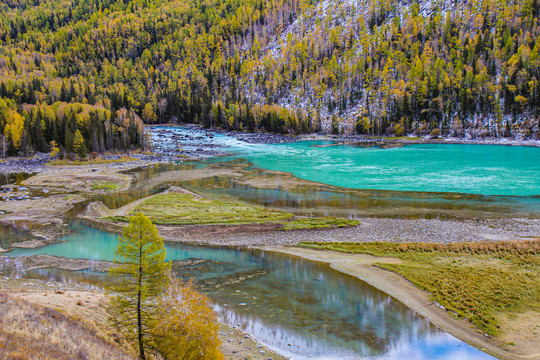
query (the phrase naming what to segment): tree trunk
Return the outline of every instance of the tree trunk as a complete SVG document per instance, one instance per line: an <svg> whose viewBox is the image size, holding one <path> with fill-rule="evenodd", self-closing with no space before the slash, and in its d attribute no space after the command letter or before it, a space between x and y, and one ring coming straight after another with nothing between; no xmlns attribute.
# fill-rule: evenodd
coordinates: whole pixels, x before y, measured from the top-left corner
<svg viewBox="0 0 540 360"><path fill-rule="evenodd" d="M138 291L137 300L137 316L138 336L139 348L140 356L139 354L141 360L146 360L145 357L143 340L142 327L141 303L141 297L142 275L142 266L141 262L142 250L142 246L140 246L139 267Z"/></svg>

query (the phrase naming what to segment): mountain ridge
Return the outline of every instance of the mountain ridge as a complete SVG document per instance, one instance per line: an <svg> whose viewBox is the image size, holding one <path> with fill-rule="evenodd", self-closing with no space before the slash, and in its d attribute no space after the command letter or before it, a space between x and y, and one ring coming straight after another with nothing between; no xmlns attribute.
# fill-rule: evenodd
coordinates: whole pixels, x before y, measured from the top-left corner
<svg viewBox="0 0 540 360"><path fill-rule="evenodd" d="M174 121L240 131L262 131L293 134L316 132L351 133L398 136L408 134L481 138L486 137L540 138L540 57L539 0L409 1L385 0L368 1L256 0L46 0L9 0L0 5L0 128L5 136L1 144L11 154L46 150L52 140L66 153L73 152L73 139L80 134L88 151L145 147L146 141L143 123L163 123Z"/></svg>

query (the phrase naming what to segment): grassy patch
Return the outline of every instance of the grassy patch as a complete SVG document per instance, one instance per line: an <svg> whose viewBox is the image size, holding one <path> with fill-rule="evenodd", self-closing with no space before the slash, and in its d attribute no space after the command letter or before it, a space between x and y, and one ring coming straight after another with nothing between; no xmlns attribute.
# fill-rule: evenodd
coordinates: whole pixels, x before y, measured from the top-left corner
<svg viewBox="0 0 540 360"><path fill-rule="evenodd" d="M380 263L376 265L402 275L418 287L430 293L433 300L459 316L467 319L488 335L499 335L498 320L504 315L526 311L540 311L540 240L515 242L495 242L448 244L437 244L415 243L407 244L385 243L319 243L311 242L301 243L300 246L344 252L396 257L404 261L400 264L391 264Z"/></svg>
<svg viewBox="0 0 540 360"><path fill-rule="evenodd" d="M157 224L178 225L205 224L244 224L257 223L280 222L294 216L293 214L281 211L268 209L249 205L206 199L198 198L189 194L167 193L157 195L144 201L129 213L132 214L141 212L151 218L153 222ZM119 221L127 221L128 217L109 217L108 220Z"/></svg>
<svg viewBox="0 0 540 360"><path fill-rule="evenodd" d="M108 159L100 158L84 160L74 160L72 161L64 159L60 159L51 161L46 164L48 165L58 166L67 165L80 165L101 164L120 163L125 162L138 161L139 159L133 157L127 156L123 156L117 159Z"/></svg>
<svg viewBox="0 0 540 360"><path fill-rule="evenodd" d="M118 189L119 185L115 183L106 181L94 181L89 189L94 190L98 190L113 191Z"/></svg>
<svg viewBox="0 0 540 360"><path fill-rule="evenodd" d="M322 217L320 218L299 218L289 222L285 222L282 230L304 229L325 228L331 228L353 226L360 224L358 220L354 220L342 218L328 217Z"/></svg>
<svg viewBox="0 0 540 360"><path fill-rule="evenodd" d="M30 303L21 299L0 292L0 351L3 359L76 359L80 358L109 359L129 359L134 357L120 347L109 334L88 321L78 320L59 311Z"/></svg>
<svg viewBox="0 0 540 360"><path fill-rule="evenodd" d="M206 224L219 225L230 224L234 225L251 224L272 223L283 224L281 230L288 230L343 227L357 225L359 221L332 217L314 218L295 218L291 213L244 204L201 198L187 194L170 193L160 194L145 200L136 207L126 216L110 216L105 218L110 221L121 222L128 222L130 215L141 212L152 219L153 223L167 225L187 225Z"/></svg>

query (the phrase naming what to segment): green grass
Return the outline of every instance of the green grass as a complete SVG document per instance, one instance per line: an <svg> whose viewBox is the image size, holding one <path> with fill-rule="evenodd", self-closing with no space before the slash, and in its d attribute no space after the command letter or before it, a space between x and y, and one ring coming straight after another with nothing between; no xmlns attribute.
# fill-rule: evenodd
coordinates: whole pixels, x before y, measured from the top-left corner
<svg viewBox="0 0 540 360"><path fill-rule="evenodd" d="M89 189L94 190L98 190L113 191L118 189L119 185L115 183L106 181L94 181Z"/></svg>
<svg viewBox="0 0 540 360"><path fill-rule="evenodd" d="M138 161L139 159L128 156L123 156L117 159L108 159L100 158L84 160L74 160L72 161L64 159L60 159L51 161L46 164L48 165L56 166L71 165L82 165L99 164L103 164L118 163L125 162Z"/></svg>
<svg viewBox="0 0 540 360"><path fill-rule="evenodd" d="M354 226L359 224L359 220L354 220L342 218L328 217L323 217L319 218L300 218L284 223L282 230L304 229L327 228L345 227L350 226Z"/></svg>
<svg viewBox="0 0 540 360"><path fill-rule="evenodd" d="M297 218L291 213L244 204L201 198L187 194L169 193L161 194L148 198L138 205L126 216L111 216L104 219L117 222L128 222L131 215L141 212L150 218L155 224L170 225L218 225L231 224L235 225L271 223L282 224L281 230L290 230L320 228L331 228L358 225L358 221L331 217L315 218Z"/></svg>
<svg viewBox="0 0 540 360"><path fill-rule="evenodd" d="M193 196L189 194L167 193L154 196L144 201L129 213L132 214L141 212L151 218L155 224L178 225L207 224L244 224L257 223L280 222L295 215L282 211L266 209L254 206L229 202L199 198ZM108 220L119 221L127 221L128 217L109 217Z"/></svg>
<svg viewBox="0 0 540 360"><path fill-rule="evenodd" d="M376 263L380 267L401 275L418 287L430 293L433 300L459 316L467 319L486 334L493 336L500 335L499 319L504 315L528 311L540 311L540 240L533 241L448 244L435 244L417 243L407 244L385 243L317 243L306 242L299 245L305 247L352 253L363 253L378 256L396 257L402 260L401 264Z"/></svg>

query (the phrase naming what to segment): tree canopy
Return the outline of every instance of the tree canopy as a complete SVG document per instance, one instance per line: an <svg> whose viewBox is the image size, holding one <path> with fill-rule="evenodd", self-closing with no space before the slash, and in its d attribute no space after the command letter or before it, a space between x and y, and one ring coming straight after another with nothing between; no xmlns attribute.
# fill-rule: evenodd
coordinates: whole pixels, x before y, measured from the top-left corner
<svg viewBox="0 0 540 360"><path fill-rule="evenodd" d="M0 126L10 141L12 153L45 147L53 139L61 148L80 129L89 151L138 147L145 143L142 123L177 121L238 130L263 130L276 132L351 131L374 134L391 133L394 129L425 134L436 128L444 134L462 135L467 131L475 134L499 136L539 134L540 98L540 45L539 0L508 0L417 2L403 2L396 0L329 2L298 0L157 0L47 0L12 0L0 3Z"/></svg>
<svg viewBox="0 0 540 360"><path fill-rule="evenodd" d="M165 262L166 251L164 247L163 239L159 235L156 226L145 216L139 213L132 217L129 224L123 228L115 253L114 263L118 264L110 269L111 275L116 276L116 283L111 289L115 294L110 307L112 324L123 333L127 339L137 344L140 358L145 360L147 352L155 350L152 332L158 311L157 300L168 283L168 275L171 263Z"/></svg>

